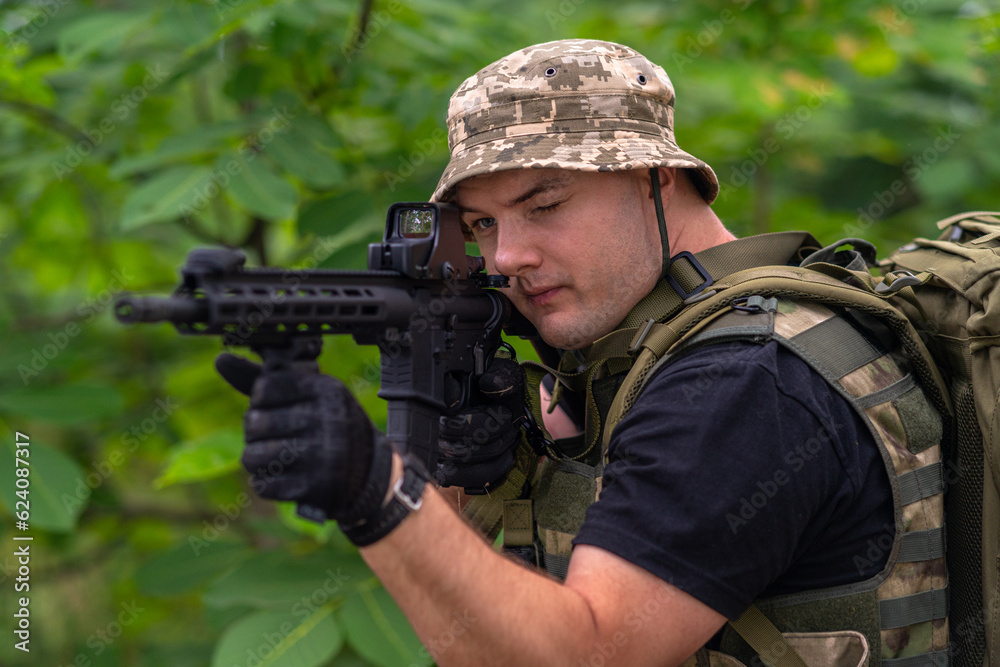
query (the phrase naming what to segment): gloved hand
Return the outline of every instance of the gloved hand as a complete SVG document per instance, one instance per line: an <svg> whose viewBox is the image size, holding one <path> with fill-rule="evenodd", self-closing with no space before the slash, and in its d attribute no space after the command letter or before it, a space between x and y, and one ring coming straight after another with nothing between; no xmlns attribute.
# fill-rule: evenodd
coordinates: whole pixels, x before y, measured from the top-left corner
<svg viewBox="0 0 1000 667"><path fill-rule="evenodd" d="M524 413L524 376L521 367L511 359L494 357L485 373L478 379L477 387L473 389L470 406L461 413L441 418L439 433L439 455L436 477L439 485L464 487L471 492L499 482L514 465L516 448L522 437L521 418Z"/></svg>
<svg viewBox="0 0 1000 667"><path fill-rule="evenodd" d="M315 520L334 519L346 527L374 518L380 511L389 486L392 450L384 436L375 428L362 408L339 380L326 375L296 372L289 370L263 371L258 364L225 352L216 359L216 369L229 384L250 397L250 407L243 418L246 445L241 461L251 475L251 482L256 492L264 498L297 502L300 515Z"/></svg>

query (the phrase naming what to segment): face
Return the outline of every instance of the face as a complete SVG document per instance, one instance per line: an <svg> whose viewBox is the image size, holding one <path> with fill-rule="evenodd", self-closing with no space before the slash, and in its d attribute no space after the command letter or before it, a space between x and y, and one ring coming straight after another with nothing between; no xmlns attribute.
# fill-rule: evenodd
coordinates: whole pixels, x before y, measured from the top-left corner
<svg viewBox="0 0 1000 667"><path fill-rule="evenodd" d="M535 325L545 342L562 349L582 349L614 329L631 309L653 288L659 275L661 258L660 240L655 218L648 205L648 179L644 185L639 172L593 173L554 169L524 169L498 172L469 178L458 185L456 200L464 223L472 229L490 272L509 276L511 286L505 292L519 310Z"/></svg>

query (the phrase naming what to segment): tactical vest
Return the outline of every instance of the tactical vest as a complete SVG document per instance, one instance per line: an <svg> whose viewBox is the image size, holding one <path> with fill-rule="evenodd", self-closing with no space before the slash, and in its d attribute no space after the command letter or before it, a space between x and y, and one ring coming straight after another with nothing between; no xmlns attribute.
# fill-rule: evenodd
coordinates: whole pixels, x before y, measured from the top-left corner
<svg viewBox="0 0 1000 667"><path fill-rule="evenodd" d="M791 256L797 263L816 243L809 235L780 233L737 240L673 262L669 283L664 281L632 311L619 328L593 345L583 359L567 353L557 369L527 364L528 387L536 387L544 372L558 379L553 405L562 387L586 394L585 433L580 438L553 443L536 467L530 456L519 455L518 466L488 511L485 503L470 507L466 515L493 535L503 525L505 547L535 560L554 577L564 579L574 538L590 504L599 497L611 432L632 407L651 377L681 355L701 346L731 341L777 342L798 355L845 397L868 425L880 450L893 489L895 529L885 569L864 582L756 601L743 617L725 628L719 653L702 650L686 663L692 665L748 665L756 653L775 666L804 664L791 656L797 653L809 665L883 665L890 667L948 664L947 577L944 555L944 472L941 453L942 418L951 413L939 374L908 320L884 301L888 291L848 270L866 265L859 255L822 250L805 259L808 269L783 264ZM514 487L530 479L530 498L514 498ZM528 399L537 421L541 424L541 402L537 392Z"/></svg>

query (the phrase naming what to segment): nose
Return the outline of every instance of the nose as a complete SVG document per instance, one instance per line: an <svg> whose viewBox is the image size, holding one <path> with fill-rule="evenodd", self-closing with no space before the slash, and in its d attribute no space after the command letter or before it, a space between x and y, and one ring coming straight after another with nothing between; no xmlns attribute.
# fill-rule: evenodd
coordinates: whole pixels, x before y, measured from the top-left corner
<svg viewBox="0 0 1000 667"><path fill-rule="evenodd" d="M539 267L542 261L541 247L537 232L528 225L515 221L500 221L497 225L493 258L496 272L511 277L520 277Z"/></svg>

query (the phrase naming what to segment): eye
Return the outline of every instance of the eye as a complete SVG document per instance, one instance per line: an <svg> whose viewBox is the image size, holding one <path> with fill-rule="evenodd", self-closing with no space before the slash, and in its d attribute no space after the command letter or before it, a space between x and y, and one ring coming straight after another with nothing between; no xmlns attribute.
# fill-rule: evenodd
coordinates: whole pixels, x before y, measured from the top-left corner
<svg viewBox="0 0 1000 667"><path fill-rule="evenodd" d="M534 212L539 213L546 213L554 211L557 207L561 205L562 201L558 201L548 205L536 207Z"/></svg>
<svg viewBox="0 0 1000 667"><path fill-rule="evenodd" d="M496 220L493 218L486 217L484 218L480 218L473 221L470 226L473 231L478 230L484 230L492 228L496 224Z"/></svg>

